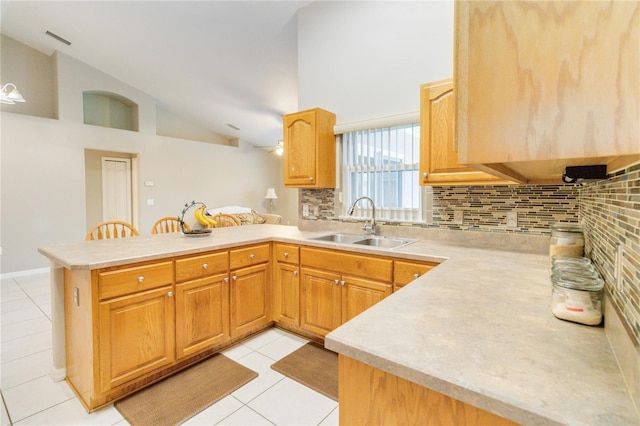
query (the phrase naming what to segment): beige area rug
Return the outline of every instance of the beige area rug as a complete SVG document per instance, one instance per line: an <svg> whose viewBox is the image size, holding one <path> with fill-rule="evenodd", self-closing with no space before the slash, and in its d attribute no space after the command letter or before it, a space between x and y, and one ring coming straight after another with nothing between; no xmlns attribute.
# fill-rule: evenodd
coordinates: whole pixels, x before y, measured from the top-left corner
<svg viewBox="0 0 640 426"><path fill-rule="evenodd" d="M332 399L338 402L338 355L316 343L310 342L273 364L271 368L304 385L315 390Z"/></svg>
<svg viewBox="0 0 640 426"><path fill-rule="evenodd" d="M221 354L217 354L134 394L116 402L115 407L132 426L143 425L177 425L185 421L255 378L258 374Z"/></svg>

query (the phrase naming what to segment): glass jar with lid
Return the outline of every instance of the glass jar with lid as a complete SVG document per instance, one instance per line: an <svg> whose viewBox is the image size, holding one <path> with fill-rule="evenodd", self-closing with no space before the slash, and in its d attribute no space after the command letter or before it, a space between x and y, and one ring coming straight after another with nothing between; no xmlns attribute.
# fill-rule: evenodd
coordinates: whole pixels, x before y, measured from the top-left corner
<svg viewBox="0 0 640 426"><path fill-rule="evenodd" d="M583 266L581 265L592 266L592 261L587 257L570 257L554 255L551 257L552 265L566 265L564 264L576 265Z"/></svg>
<svg viewBox="0 0 640 426"><path fill-rule="evenodd" d="M602 320L602 297L604 282L601 278L595 277L576 276L554 274L552 277L553 286L552 295L552 313L557 318L587 325L599 325Z"/></svg>
<svg viewBox="0 0 640 426"><path fill-rule="evenodd" d="M572 257L576 258L584 256L584 242L583 225L572 223L557 223L551 225L550 252L550 256Z"/></svg>

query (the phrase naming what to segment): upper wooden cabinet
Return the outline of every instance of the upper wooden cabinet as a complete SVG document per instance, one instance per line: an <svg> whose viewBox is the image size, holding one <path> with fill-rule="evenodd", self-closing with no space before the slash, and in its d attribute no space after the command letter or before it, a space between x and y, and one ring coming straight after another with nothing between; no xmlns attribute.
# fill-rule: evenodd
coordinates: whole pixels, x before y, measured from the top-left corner
<svg viewBox="0 0 640 426"><path fill-rule="evenodd" d="M336 186L336 144L333 129L336 122L336 114L317 108L283 116L284 134L284 186L289 187L324 188L328 187L332 188Z"/></svg>
<svg viewBox="0 0 640 426"><path fill-rule="evenodd" d="M640 159L640 13L640 1L586 2L506 1L456 1L455 6L455 47L456 135L460 162L505 178L525 182L558 182L566 166L597 164L607 164L610 172L628 165Z"/></svg>
<svg viewBox="0 0 640 426"><path fill-rule="evenodd" d="M452 79L448 79L421 85L420 125L421 129L420 138L420 185L458 185L512 183L501 179L495 176L459 164L457 150L455 144L454 129L455 100Z"/></svg>

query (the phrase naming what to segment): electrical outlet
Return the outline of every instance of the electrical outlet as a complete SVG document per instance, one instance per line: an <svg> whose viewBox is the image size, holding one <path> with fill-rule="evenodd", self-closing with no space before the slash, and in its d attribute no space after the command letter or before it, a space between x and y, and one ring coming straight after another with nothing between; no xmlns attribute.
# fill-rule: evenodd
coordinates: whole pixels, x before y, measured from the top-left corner
<svg viewBox="0 0 640 426"><path fill-rule="evenodd" d="M462 224L463 222L463 211L457 210L455 211L454 212L453 223L458 224Z"/></svg>
<svg viewBox="0 0 640 426"><path fill-rule="evenodd" d="M624 246L621 242L617 246L615 258L614 269L615 288L619 291L622 291L622 283L623 279L622 279L624 255Z"/></svg>
<svg viewBox="0 0 640 426"><path fill-rule="evenodd" d="M319 215L319 206L313 206L312 211L313 209L313 215L316 217L320 216Z"/></svg>
<svg viewBox="0 0 640 426"><path fill-rule="evenodd" d="M506 215L506 226L509 227L517 227L518 225L518 219L517 212L513 211L511 212L507 212Z"/></svg>
<svg viewBox="0 0 640 426"><path fill-rule="evenodd" d="M302 207L302 216L304 217L308 217L309 215L309 206L307 204L303 204Z"/></svg>

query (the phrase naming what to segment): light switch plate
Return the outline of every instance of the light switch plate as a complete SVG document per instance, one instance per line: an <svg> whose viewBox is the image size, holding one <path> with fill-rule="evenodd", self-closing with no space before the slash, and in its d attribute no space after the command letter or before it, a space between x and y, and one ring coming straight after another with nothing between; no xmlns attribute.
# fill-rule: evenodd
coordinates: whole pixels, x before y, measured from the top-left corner
<svg viewBox="0 0 640 426"><path fill-rule="evenodd" d="M302 216L304 217L308 217L309 215L309 206L307 204L303 204L302 207Z"/></svg>

